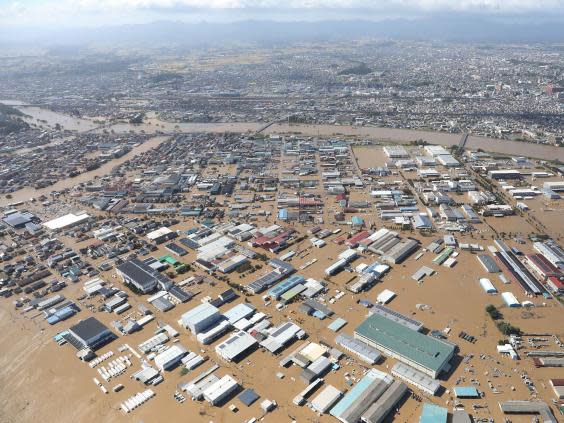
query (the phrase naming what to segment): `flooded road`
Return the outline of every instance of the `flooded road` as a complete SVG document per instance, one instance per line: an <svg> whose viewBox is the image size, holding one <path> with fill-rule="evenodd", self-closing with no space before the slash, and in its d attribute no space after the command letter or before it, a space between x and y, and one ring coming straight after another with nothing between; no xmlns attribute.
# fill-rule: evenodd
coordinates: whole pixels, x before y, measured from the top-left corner
<svg viewBox="0 0 564 423"><path fill-rule="evenodd" d="M117 134L122 133L160 133L171 134L175 132L198 132L221 133L225 132L252 133L264 126L265 122L224 122L202 123L183 123L165 122L155 118L153 114L143 124L116 123L99 126L89 119L85 118L78 118L37 107L20 107L18 108L35 120L39 119L47 121L47 125L52 127L58 123L65 129L81 132L90 131L98 132L109 131ZM420 139L430 143L447 146L458 145L462 134L457 134L429 131L366 126L338 126L326 124L315 125L299 124L273 124L262 132L266 134L293 133L309 136L350 136L402 143L407 143ZM505 140L473 136L469 136L466 146L471 149L482 149L486 151L510 155L521 155L546 160L559 159L564 162L564 148L548 145Z"/></svg>
<svg viewBox="0 0 564 423"><path fill-rule="evenodd" d="M157 134L157 136L140 145L121 158L106 163L96 170L84 173L73 178L62 180L51 186L41 189L27 188L14 192L11 199L0 198L0 207L15 202L26 201L31 198L72 187L78 184L109 173L111 169L137 154L144 152L159 145L175 132L197 132L220 133L226 132L245 133L253 133L264 126L264 122L200 123L178 123L164 122L152 117L142 124L137 125L126 123L99 125L90 119L74 117L39 107L20 106L19 109L27 115L27 122L53 127L57 124L68 130L79 132L98 132L109 131L116 134L132 132L136 133ZM430 143L447 146L458 145L461 135L448 133L403 129L364 126L306 125L273 124L264 131L265 134L292 133L308 136L339 137L348 136L400 143L407 143L420 139ZM520 155L547 160L559 159L564 162L564 148L546 145L470 136L466 145L470 149L482 149L486 151L510 155Z"/></svg>
<svg viewBox="0 0 564 423"><path fill-rule="evenodd" d="M8 199L3 196L0 197L0 208L9 204L22 201L27 201L34 197L36 198L42 195L49 196L50 192L61 191L92 180L97 177L101 177L110 173L113 168L123 163L136 155L147 151L158 146L169 138L168 136L157 136L133 148L130 152L119 158L105 163L95 170L85 172L75 177L61 180L45 188L37 189L29 187L16 191L11 194L12 198Z"/></svg>

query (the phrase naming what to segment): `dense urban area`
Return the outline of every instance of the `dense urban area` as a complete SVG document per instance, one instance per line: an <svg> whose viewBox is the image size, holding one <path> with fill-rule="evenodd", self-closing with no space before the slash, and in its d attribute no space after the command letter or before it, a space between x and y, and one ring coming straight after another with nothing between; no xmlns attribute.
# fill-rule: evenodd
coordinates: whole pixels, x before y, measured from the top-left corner
<svg viewBox="0 0 564 423"><path fill-rule="evenodd" d="M60 51L1 57L0 83L0 326L5 337L0 348L0 422L36 422L253 422L558 423L564 414L564 52L549 45L498 45L366 40L353 44L298 44L270 49L234 47L183 50L179 48Z"/></svg>

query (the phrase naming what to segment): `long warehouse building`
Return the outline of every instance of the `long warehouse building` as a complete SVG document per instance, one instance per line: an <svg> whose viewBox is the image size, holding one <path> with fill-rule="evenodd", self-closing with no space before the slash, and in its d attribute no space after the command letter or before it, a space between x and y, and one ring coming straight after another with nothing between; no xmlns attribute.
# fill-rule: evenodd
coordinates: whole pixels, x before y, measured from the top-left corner
<svg viewBox="0 0 564 423"><path fill-rule="evenodd" d="M376 348L385 354L394 358L436 379L447 366L449 362L454 355L456 347L451 344L423 334L408 328L403 325L378 314L373 314L355 329L354 337Z"/></svg>

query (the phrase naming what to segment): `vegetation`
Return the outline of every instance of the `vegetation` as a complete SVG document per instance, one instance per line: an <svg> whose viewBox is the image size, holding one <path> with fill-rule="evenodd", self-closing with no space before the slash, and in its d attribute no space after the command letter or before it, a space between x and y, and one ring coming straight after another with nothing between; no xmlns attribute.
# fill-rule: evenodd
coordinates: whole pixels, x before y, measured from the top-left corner
<svg viewBox="0 0 564 423"><path fill-rule="evenodd" d="M493 320L499 320L503 318L503 316L502 314L494 305L490 304L488 305L487 305L485 309L486 311L490 316Z"/></svg>
<svg viewBox="0 0 564 423"><path fill-rule="evenodd" d="M501 333L505 335L520 335L523 333L522 332L519 328L512 325L504 321L499 321L501 322L496 323L496 326Z"/></svg>

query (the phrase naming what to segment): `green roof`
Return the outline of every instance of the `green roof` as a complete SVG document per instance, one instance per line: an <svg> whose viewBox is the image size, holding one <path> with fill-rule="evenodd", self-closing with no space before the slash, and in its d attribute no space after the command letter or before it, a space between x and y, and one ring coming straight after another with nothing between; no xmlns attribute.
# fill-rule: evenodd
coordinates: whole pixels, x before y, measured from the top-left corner
<svg viewBox="0 0 564 423"><path fill-rule="evenodd" d="M425 335L404 326L378 314L374 314L366 319L361 325L356 328L355 333L370 340L379 345L396 353L401 356L435 372L438 372L449 359L455 350L455 346L439 340L433 337Z"/></svg>

